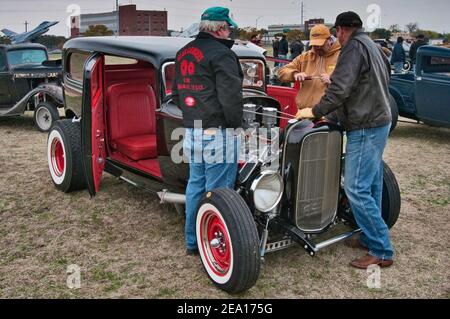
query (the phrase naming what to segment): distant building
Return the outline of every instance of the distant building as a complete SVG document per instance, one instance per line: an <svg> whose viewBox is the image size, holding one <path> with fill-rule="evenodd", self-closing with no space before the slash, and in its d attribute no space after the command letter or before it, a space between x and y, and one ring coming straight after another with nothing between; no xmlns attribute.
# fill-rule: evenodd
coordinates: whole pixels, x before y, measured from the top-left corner
<svg viewBox="0 0 450 319"><path fill-rule="evenodd" d="M333 24L327 24L323 18L318 18L320 19L312 19L305 21L304 31L307 32L311 30L314 26L321 24L323 24L330 28L331 28L335 25Z"/></svg>
<svg viewBox="0 0 450 319"><path fill-rule="evenodd" d="M408 32L395 32L397 33L393 33L390 40L395 43L397 41L398 37L402 37L405 41L410 42L414 41L416 39Z"/></svg>
<svg viewBox="0 0 450 319"><path fill-rule="evenodd" d="M91 25L104 25L115 34L119 35L146 36L166 36L168 33L168 26L167 11L141 10L137 10L135 5L120 5L118 11L88 14L81 14L80 16L72 17L71 24L71 36L73 37L82 36Z"/></svg>
<svg viewBox="0 0 450 319"><path fill-rule="evenodd" d="M269 25L268 28L268 36L270 40L273 40L276 34L283 33L285 33L289 31L296 30L304 32L307 32L311 30L311 28L318 24L324 24L328 27L330 28L334 26L334 24L325 23L325 19L312 19L305 21L305 24L289 24Z"/></svg>
<svg viewBox="0 0 450 319"><path fill-rule="evenodd" d="M79 37L80 33L80 24L79 19L80 21L80 16L74 16L72 17L71 18L71 38Z"/></svg>
<svg viewBox="0 0 450 319"><path fill-rule="evenodd" d="M268 28L268 36L270 40L273 40L276 34L285 33L292 30L296 30L303 31L304 29L304 25L296 24L282 24L278 25L269 25Z"/></svg>

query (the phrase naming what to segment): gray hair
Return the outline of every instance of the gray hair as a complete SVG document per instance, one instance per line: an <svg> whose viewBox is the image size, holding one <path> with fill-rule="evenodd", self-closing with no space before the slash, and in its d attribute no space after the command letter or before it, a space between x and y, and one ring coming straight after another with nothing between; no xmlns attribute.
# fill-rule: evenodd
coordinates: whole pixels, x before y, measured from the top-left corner
<svg viewBox="0 0 450 319"><path fill-rule="evenodd" d="M224 21L216 21L204 20L200 22L199 27L199 31L202 32L211 32L213 33L219 31L219 30L224 28L228 28L228 22Z"/></svg>

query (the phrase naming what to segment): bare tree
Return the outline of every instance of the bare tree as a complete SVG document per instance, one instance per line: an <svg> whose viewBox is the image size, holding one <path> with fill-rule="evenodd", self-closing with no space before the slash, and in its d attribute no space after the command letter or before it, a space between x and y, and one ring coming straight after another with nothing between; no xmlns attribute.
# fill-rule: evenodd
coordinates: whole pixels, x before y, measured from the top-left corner
<svg viewBox="0 0 450 319"><path fill-rule="evenodd" d="M392 33L396 33L401 32L401 30L398 24L394 24L390 26L389 29Z"/></svg>
<svg viewBox="0 0 450 319"><path fill-rule="evenodd" d="M417 22L413 22L415 23L409 23L405 26L408 32L411 34L417 31L419 26Z"/></svg>

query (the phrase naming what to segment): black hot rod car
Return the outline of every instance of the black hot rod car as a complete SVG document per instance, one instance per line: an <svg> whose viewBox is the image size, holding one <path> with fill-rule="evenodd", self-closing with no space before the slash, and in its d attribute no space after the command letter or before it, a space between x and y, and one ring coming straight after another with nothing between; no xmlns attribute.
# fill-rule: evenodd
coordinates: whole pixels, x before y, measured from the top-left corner
<svg viewBox="0 0 450 319"><path fill-rule="evenodd" d="M343 187L342 169L345 158L343 151L343 133L338 126L327 122L287 121L286 107L280 106L285 88L267 87L267 70L264 56L242 45L235 45L233 49L239 57L245 76L243 86L245 108L243 126L253 128L256 135L264 128L279 128L280 147L263 152L256 160L241 163L235 188L213 190L205 194L198 210L196 226L200 256L205 269L213 283L230 294L250 289L257 280L264 255L299 243L312 257L322 249L358 233ZM158 37L75 38L66 43L63 54L63 82L66 112L73 114L73 118L56 122L49 134L47 148L49 170L54 184L60 191L69 192L87 188L92 197L99 191L103 172L107 172L142 189L157 194L162 202L176 204L178 208L186 202L185 191L189 173L189 164L175 163L171 157L172 150L179 144L178 136L174 139L173 132L182 126L182 112L171 100L171 83L173 79L175 54L191 39ZM383 216L390 228L396 223L400 209L400 193L395 177L389 167L385 164L383 200Z"/></svg>
<svg viewBox="0 0 450 319"><path fill-rule="evenodd" d="M42 45L27 43L28 44L0 45L0 117L5 116L15 116L23 114L26 111L34 111L34 121L36 126L41 132L45 132L49 130L55 121L59 119L58 108L63 107L63 99L60 76L61 74L61 67L58 61L49 61L46 47Z"/></svg>

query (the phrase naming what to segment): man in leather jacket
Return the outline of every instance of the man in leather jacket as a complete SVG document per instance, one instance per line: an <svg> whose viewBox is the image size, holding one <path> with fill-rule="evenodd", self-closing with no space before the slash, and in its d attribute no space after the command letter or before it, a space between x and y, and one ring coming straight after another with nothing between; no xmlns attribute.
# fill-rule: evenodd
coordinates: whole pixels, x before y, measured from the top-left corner
<svg viewBox="0 0 450 319"><path fill-rule="evenodd" d="M242 90L243 74L238 57L231 49L235 41L228 40L232 28L238 27L230 18L228 9L221 7L214 7L206 10L202 16L198 36L176 54L175 79L172 87L173 93L173 101L181 108L183 115L183 120L186 131L183 147L184 153L189 159L190 174L186 192L186 221L185 228L186 252L189 256L198 254L196 234L196 218L198 206L202 196L207 192L214 189L227 187L234 188L237 171L238 147L234 129L241 127L243 115L243 101Z"/></svg>
<svg viewBox="0 0 450 319"><path fill-rule="evenodd" d="M394 253L389 236L389 230L382 216L381 212L383 181L383 167L382 156L388 139L392 118L390 110L388 85L390 76L390 64L386 57L373 41L362 31L362 20L355 12L346 12L339 15L336 21L337 37L343 47L329 86L320 102L312 108L300 110L297 115L297 119L308 118L319 118L332 114L346 131L347 139L345 163L345 190L355 219L362 232L360 238L347 241L348 246L365 249L368 253L363 257L355 260L350 263L353 267L366 269L371 265L377 265L383 267L392 266Z"/></svg>

